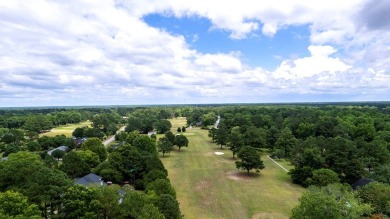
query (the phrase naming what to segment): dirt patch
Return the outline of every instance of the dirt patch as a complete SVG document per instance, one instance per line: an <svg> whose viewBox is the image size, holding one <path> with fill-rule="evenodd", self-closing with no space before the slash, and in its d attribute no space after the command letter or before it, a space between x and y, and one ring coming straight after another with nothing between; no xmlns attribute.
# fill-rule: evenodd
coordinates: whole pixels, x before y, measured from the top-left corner
<svg viewBox="0 0 390 219"><path fill-rule="evenodd" d="M253 214L252 219L288 219L288 216L284 215L280 213L258 213L254 215Z"/></svg>
<svg viewBox="0 0 390 219"><path fill-rule="evenodd" d="M197 182L195 186L195 189L198 190L203 190L207 189L211 186L211 182L207 180L202 180L198 182Z"/></svg>
<svg viewBox="0 0 390 219"><path fill-rule="evenodd" d="M230 179L238 181L247 181L252 180L260 176L258 175L260 174L250 172L249 175L245 172L237 171L230 171L226 173L226 176Z"/></svg>

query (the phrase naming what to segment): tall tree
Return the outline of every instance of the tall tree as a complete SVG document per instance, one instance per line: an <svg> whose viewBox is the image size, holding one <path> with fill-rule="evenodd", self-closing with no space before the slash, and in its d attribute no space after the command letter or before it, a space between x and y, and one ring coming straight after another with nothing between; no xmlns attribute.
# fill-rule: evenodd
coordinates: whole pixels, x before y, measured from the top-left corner
<svg viewBox="0 0 390 219"><path fill-rule="evenodd" d="M174 145L176 145L179 149L180 152L180 148L183 147L188 147L189 142L186 136L185 136L181 134L179 136L178 134L175 138Z"/></svg>
<svg viewBox="0 0 390 219"><path fill-rule="evenodd" d="M229 137L228 135L228 140L227 144L229 148L232 152L233 154L233 158L234 158L236 153L244 146L244 141L243 136L240 132L240 128L237 126L232 128Z"/></svg>
<svg viewBox="0 0 390 219"><path fill-rule="evenodd" d="M25 218L40 219L40 212L36 205L34 204L30 204L28 201L27 197L26 197L21 193L10 190L3 193L0 193L0 218L21 218L21 219Z"/></svg>
<svg viewBox="0 0 390 219"><path fill-rule="evenodd" d="M107 152L106 148L103 144L101 140L97 138L89 138L83 143L81 149L84 150L89 150L95 153L99 156L101 162L102 162L107 159Z"/></svg>
<svg viewBox="0 0 390 219"><path fill-rule="evenodd" d="M299 200L300 201L299 205L294 208L293 207L291 219L313 218L320 219L353 219L360 218L364 215L368 214L372 211L368 204L362 204L350 191L349 186L345 186L340 184L332 184L325 187L319 188L314 186L309 188L309 190L303 193L303 194Z"/></svg>
<svg viewBox="0 0 390 219"><path fill-rule="evenodd" d="M296 143L296 139L289 128L285 127L280 134L276 143L276 148L284 150L286 158L287 157L289 157L292 149L295 145Z"/></svg>
<svg viewBox="0 0 390 219"><path fill-rule="evenodd" d="M170 131L169 131L167 132L166 132L165 136L173 145L175 140L175 135Z"/></svg>
<svg viewBox="0 0 390 219"><path fill-rule="evenodd" d="M237 169L242 169L246 170L248 175L250 170L255 169L258 171L259 171L265 167L262 160L261 159L259 153L253 147L248 146L244 146L238 153L237 156L241 161L235 161Z"/></svg>
<svg viewBox="0 0 390 219"><path fill-rule="evenodd" d="M159 139L157 145L159 152L162 152L163 153L163 157L164 157L165 153L169 153L172 149L172 145L171 141L167 138L165 137L163 137Z"/></svg>

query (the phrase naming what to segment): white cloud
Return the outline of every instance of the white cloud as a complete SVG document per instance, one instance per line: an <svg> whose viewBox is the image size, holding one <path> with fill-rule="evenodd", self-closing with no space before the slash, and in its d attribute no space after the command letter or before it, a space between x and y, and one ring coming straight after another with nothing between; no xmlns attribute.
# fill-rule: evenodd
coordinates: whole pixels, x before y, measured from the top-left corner
<svg viewBox="0 0 390 219"><path fill-rule="evenodd" d="M330 56L337 51L333 47L329 46L309 46L308 50L310 51L311 55L310 57L306 57L293 60L286 60L282 62L278 69L274 72L274 76L277 78L291 79L305 77L311 77L323 73L333 74L337 72L344 72L352 67L349 66L339 59L330 57Z"/></svg>
<svg viewBox="0 0 390 219"><path fill-rule="evenodd" d="M5 105L33 104L38 105L115 103L119 104L146 103L176 103L184 100L197 102L204 97L203 101L232 102L274 101L279 95L308 94L345 94L358 95L362 92L383 94L389 91L390 76L390 37L385 24L374 26L373 21L357 15L365 10L365 1L324 2L299 0L249 1L244 4L240 1L180 1L168 0L154 1L150 0L140 1L91 1L16 1L0 1L0 88L0 100ZM270 38L280 29L293 25L309 25L311 33L310 40L313 45L309 47L310 56L281 61L280 66L274 71L263 69L259 66L244 66L239 50L228 53L203 53L190 47L183 36L171 34L163 30L150 27L141 18L149 13L162 13L174 16L200 16L210 20L214 28L228 32L231 38L243 39L260 31ZM368 27L358 29L359 22ZM198 36L194 35L193 40L197 40Z"/></svg>

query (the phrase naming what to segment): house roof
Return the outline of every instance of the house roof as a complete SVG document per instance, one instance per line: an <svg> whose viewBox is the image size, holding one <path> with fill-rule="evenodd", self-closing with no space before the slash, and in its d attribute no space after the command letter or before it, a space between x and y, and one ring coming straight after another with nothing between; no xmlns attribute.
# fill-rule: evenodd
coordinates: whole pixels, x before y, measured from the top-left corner
<svg viewBox="0 0 390 219"><path fill-rule="evenodd" d="M81 184L87 186L85 185L94 184L99 184L103 185L104 183L101 176L99 176L93 173L91 173L81 178L78 179L73 183L77 184Z"/></svg>
<svg viewBox="0 0 390 219"><path fill-rule="evenodd" d="M85 138L78 138L74 139L75 143L78 145L82 144L83 143L88 139L84 137Z"/></svg>
<svg viewBox="0 0 390 219"><path fill-rule="evenodd" d="M58 147L48 151L47 153L50 155L55 151L58 150L65 151L63 152L67 152L71 149L69 147L65 146L60 146Z"/></svg>
<svg viewBox="0 0 390 219"><path fill-rule="evenodd" d="M352 189L355 190L359 188L360 187L362 187L372 182L375 182L375 180L367 178L361 178L355 182L351 185Z"/></svg>

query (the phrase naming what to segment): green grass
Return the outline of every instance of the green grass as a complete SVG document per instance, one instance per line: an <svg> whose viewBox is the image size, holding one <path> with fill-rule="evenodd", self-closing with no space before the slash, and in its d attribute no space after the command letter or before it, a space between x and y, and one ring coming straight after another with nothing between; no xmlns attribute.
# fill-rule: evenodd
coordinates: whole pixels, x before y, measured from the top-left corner
<svg viewBox="0 0 390 219"><path fill-rule="evenodd" d="M259 173L252 172L248 177L245 172L237 170L233 159L231 151L226 148L222 149L210 141L207 130L202 130L198 128L189 129L184 133L188 138L190 143L188 148L182 148L181 152L176 149L166 156L161 158L169 173L169 177L176 190L182 213L188 218L254 218L263 219L267 218L272 219L287 218L290 214L291 209L298 203L298 199L304 189L297 185L292 184L289 176L279 167L267 158L265 152L262 158L266 167ZM185 118L180 118L171 120L172 126L172 130L175 134L178 126L185 124ZM224 152L224 155L217 156L213 152Z"/></svg>
<svg viewBox="0 0 390 219"><path fill-rule="evenodd" d="M72 133L76 128L86 126L91 126L91 122L90 121L86 121L84 122L83 122L75 124L68 124L66 125L53 128L50 132L48 132L40 134L40 137L44 136L53 137L57 135L61 135L63 134L68 137L72 137Z"/></svg>

